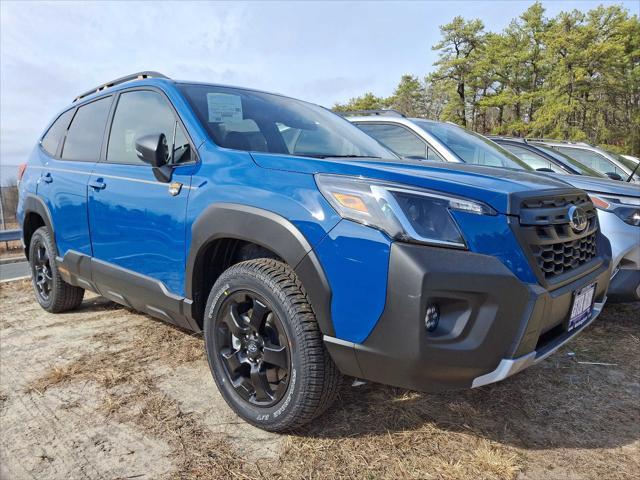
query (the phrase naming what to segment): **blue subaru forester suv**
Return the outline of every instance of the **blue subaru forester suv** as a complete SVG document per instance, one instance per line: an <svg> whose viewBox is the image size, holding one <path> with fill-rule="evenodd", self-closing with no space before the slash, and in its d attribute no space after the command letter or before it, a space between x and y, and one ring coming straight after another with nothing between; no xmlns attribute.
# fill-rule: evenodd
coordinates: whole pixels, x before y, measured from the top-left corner
<svg viewBox="0 0 640 480"><path fill-rule="evenodd" d="M477 387L498 381L544 358L590 323L602 309L610 276L610 246L599 231L595 209L585 192L543 176L470 165L432 164L399 158L347 121L321 107L279 95L225 86L174 81L150 71L118 79L81 95L54 119L33 151L20 180L19 218L38 303L51 313L77 308L86 289L191 331L203 331L211 372L225 400L246 421L271 431L295 428L321 414L335 397L343 375L424 391Z"/></svg>

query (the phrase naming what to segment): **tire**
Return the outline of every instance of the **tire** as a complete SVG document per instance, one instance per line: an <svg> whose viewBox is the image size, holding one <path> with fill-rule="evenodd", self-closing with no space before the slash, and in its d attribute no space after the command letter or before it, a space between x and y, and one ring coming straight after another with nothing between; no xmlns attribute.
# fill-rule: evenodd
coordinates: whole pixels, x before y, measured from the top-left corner
<svg viewBox="0 0 640 480"><path fill-rule="evenodd" d="M223 273L213 287L208 298L204 323L205 342L210 369L221 394L230 407L245 421L264 430L276 432L294 429L311 421L324 412L336 398L341 382L341 375L324 346L321 333L305 292L295 273L288 265L273 259L260 258L236 264ZM262 351L258 345L257 359L251 356L253 338L262 343ZM266 383L260 376L260 369L265 372ZM286 362L286 367L278 367Z"/></svg>
<svg viewBox="0 0 640 480"><path fill-rule="evenodd" d="M52 313L59 313L75 309L83 302L84 289L70 285L61 278L55 260L55 252L54 243L47 227L39 227L32 236L29 247L29 260L32 276L32 284L37 301L43 309Z"/></svg>

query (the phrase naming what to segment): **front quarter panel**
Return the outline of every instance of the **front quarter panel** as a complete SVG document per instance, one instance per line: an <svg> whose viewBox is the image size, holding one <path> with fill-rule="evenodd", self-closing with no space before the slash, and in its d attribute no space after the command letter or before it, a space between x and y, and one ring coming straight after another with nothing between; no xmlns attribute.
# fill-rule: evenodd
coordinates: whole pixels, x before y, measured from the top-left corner
<svg viewBox="0 0 640 480"><path fill-rule="evenodd" d="M301 173L264 169L254 163L250 154L246 152L223 149L205 143L200 151L202 162L194 172L192 183L192 189L187 212L187 244L190 244L191 226L208 206L218 203L240 204L270 211L287 219L296 226L312 246L318 243L341 219L317 189L313 175Z"/></svg>

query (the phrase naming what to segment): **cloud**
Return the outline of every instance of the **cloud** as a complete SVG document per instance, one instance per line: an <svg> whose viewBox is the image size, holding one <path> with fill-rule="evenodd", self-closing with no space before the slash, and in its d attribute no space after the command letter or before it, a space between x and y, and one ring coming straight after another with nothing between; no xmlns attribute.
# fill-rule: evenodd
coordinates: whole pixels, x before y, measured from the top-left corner
<svg viewBox="0 0 640 480"><path fill-rule="evenodd" d="M499 2L499 8L490 8L495 2L262 2L251 3L191 2L62 2L50 3L1 1L0 6L0 164L23 162L49 120L79 93L112 79L140 70L158 70L173 78L236 85L283 93L327 106L370 90L380 96L390 94L403 73L425 75L437 56L430 48L439 38L438 26L461 12L468 17L481 17L490 29L500 29L529 5L530 1ZM544 4L553 15L561 9L592 8L596 3L548 2Z"/></svg>

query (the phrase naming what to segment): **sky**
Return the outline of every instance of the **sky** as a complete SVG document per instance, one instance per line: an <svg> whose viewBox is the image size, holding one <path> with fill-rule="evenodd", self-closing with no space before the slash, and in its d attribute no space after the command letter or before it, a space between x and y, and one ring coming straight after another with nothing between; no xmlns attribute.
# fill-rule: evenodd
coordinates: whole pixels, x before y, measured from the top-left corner
<svg viewBox="0 0 640 480"><path fill-rule="evenodd" d="M54 116L78 94L107 81L136 71L157 70L172 78L243 86L281 93L330 107L334 104L369 91L381 96L391 95L402 73L424 76L431 70L438 53L430 49L440 39L439 26L448 22L456 15L481 19L489 31L499 31L534 2L530 1L439 1L417 2L279 2L234 3L212 2L68 2L45 3L2 0L0 4L0 168L4 178L15 170L6 166L24 162L44 128ZM640 14L640 1L584 1L542 1L549 17L571 9L589 10L603 3L622 4L634 14Z"/></svg>

